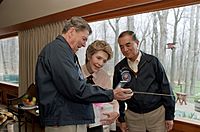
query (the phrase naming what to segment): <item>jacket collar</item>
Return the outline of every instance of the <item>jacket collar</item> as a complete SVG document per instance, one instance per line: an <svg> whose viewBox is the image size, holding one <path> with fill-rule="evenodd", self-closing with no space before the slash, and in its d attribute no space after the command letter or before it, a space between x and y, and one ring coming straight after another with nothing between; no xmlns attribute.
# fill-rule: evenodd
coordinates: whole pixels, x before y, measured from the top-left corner
<svg viewBox="0 0 200 132"><path fill-rule="evenodd" d="M140 51L142 55L141 56L140 62L139 62L138 66L140 67L141 64L145 63L145 61L149 63L152 59L151 55L149 55L141 51ZM128 59L125 57L122 61L122 63L128 66Z"/></svg>

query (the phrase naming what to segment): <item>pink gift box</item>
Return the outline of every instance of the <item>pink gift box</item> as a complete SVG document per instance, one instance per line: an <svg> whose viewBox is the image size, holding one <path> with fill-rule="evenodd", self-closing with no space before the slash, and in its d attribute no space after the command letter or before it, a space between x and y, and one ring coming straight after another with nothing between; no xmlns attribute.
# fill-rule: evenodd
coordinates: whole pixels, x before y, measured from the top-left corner
<svg viewBox="0 0 200 132"><path fill-rule="evenodd" d="M106 118L106 115L102 114L105 113L112 112L113 110L113 105L109 103L94 103L93 106L95 117L95 123L91 124L89 124L89 128L101 125L103 124L99 121L102 119Z"/></svg>

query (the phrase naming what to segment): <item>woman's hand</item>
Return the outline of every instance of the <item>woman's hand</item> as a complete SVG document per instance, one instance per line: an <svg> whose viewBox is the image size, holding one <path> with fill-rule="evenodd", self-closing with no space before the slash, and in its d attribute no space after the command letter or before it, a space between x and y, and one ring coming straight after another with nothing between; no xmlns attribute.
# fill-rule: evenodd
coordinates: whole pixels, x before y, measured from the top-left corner
<svg viewBox="0 0 200 132"><path fill-rule="evenodd" d="M100 120L102 123L102 125L109 125L113 123L115 121L116 121L119 116L119 113L115 112L111 112L107 113L103 113L104 116L105 114L105 118L104 118Z"/></svg>

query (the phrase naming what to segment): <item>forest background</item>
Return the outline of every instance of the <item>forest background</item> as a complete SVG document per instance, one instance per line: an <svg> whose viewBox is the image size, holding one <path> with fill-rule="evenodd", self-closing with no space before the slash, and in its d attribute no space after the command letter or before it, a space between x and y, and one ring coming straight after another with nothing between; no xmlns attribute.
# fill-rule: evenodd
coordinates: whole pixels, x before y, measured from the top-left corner
<svg viewBox="0 0 200 132"><path fill-rule="evenodd" d="M186 93L191 96L200 96L200 69L199 65L200 51L200 41L199 43L200 33L199 29L200 27L200 5L194 5L190 6L165 10L159 11L128 16L95 22L90 23L90 24L94 33L89 37L87 45L97 39L106 40L111 46L114 52L114 58L105 66L105 70L107 70L112 79L114 65L118 62L123 58L117 43L117 38L120 33L125 30L131 30L135 32L140 42L139 48L143 51L150 54L154 55L159 58L165 68L167 74L172 86L174 90ZM14 84L19 82L17 82L19 70L19 52L18 37L0 40L0 81L9 80L13 80L9 78L15 78ZM84 49L79 50L78 54L81 64L84 64L85 56L84 56L86 48L82 48Z"/></svg>

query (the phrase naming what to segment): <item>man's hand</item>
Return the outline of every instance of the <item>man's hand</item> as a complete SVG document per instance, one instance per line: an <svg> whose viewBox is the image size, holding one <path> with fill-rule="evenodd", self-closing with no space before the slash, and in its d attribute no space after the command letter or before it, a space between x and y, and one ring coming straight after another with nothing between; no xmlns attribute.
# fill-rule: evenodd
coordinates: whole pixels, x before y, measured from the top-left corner
<svg viewBox="0 0 200 132"><path fill-rule="evenodd" d="M123 123L120 123L120 128L122 132L128 132L128 128L125 122L121 122Z"/></svg>
<svg viewBox="0 0 200 132"><path fill-rule="evenodd" d="M114 95L114 99L119 100L125 100L130 99L133 95L133 93L131 89L129 88L119 88L119 87L113 90Z"/></svg>
<svg viewBox="0 0 200 132"><path fill-rule="evenodd" d="M173 127L173 120L166 120L165 123L167 130L167 131L171 131Z"/></svg>

